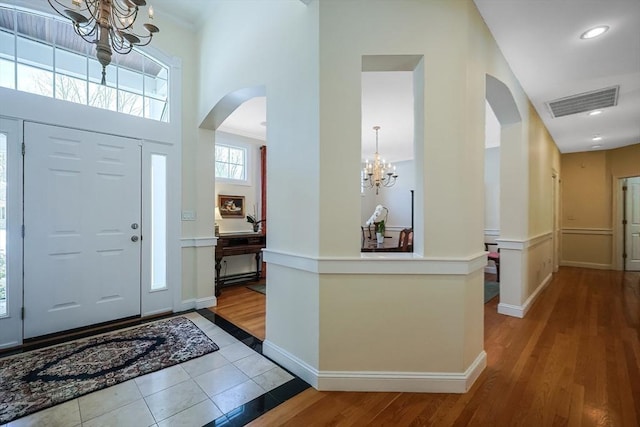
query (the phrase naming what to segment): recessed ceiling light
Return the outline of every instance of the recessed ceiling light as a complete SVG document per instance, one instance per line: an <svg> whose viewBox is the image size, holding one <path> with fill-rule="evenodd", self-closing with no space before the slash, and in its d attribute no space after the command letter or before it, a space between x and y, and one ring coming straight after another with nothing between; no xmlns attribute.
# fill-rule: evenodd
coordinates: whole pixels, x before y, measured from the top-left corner
<svg viewBox="0 0 640 427"><path fill-rule="evenodd" d="M602 147L602 145L594 145L590 147L593 149L597 149Z"/></svg>
<svg viewBox="0 0 640 427"><path fill-rule="evenodd" d="M602 114L603 111L601 110L595 110L588 113L589 116L593 116L597 115Z"/></svg>
<svg viewBox="0 0 640 427"><path fill-rule="evenodd" d="M602 139L602 137L600 136L596 136L592 137L592 140L595 141L601 141Z"/></svg>
<svg viewBox="0 0 640 427"><path fill-rule="evenodd" d="M607 26L597 26L586 31L579 37L582 39L589 39L597 37L605 33L610 28Z"/></svg>

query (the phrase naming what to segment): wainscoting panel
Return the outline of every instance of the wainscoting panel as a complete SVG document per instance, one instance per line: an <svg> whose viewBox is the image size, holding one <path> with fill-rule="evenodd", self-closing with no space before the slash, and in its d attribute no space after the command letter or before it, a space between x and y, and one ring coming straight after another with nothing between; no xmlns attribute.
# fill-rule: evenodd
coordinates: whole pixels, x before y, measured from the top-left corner
<svg viewBox="0 0 640 427"><path fill-rule="evenodd" d="M562 248L560 265L569 266L602 269L612 269L611 259L613 240L613 233L612 229L563 228L562 231Z"/></svg>

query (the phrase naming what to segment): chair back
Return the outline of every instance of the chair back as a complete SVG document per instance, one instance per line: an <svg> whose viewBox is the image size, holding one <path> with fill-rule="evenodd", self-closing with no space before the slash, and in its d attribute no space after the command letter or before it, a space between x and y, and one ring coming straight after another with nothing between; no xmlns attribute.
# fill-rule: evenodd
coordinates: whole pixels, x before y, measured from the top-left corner
<svg viewBox="0 0 640 427"><path fill-rule="evenodd" d="M490 252L490 257L499 257L500 249L497 243L485 243L487 242L484 243L485 251ZM494 251L491 250L490 246L495 246L497 249Z"/></svg>
<svg viewBox="0 0 640 427"><path fill-rule="evenodd" d="M399 236L398 245L399 251L404 252L413 252L413 232L412 228L406 228L401 230Z"/></svg>

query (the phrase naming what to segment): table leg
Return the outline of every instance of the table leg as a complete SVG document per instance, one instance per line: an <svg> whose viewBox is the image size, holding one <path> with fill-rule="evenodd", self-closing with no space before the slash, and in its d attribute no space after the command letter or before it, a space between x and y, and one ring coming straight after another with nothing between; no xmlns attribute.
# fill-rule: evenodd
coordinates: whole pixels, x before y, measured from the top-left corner
<svg viewBox="0 0 640 427"><path fill-rule="evenodd" d="M221 291L220 292L221 284L220 274L221 268L221 262L222 258L216 258L215 261L215 285L214 283L215 291L215 295L216 297L220 295Z"/></svg>
<svg viewBox="0 0 640 427"><path fill-rule="evenodd" d="M256 280L260 280L261 274L261 252L257 252L255 256L256 262Z"/></svg>

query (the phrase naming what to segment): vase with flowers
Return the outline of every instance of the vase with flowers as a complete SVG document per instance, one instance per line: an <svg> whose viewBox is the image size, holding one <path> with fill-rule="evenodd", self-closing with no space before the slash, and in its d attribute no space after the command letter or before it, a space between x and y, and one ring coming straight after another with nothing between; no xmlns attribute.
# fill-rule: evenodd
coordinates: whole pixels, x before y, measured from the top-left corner
<svg viewBox="0 0 640 427"><path fill-rule="evenodd" d="M385 231L385 221L383 220L375 223L377 243L379 244L383 244L384 243Z"/></svg>

